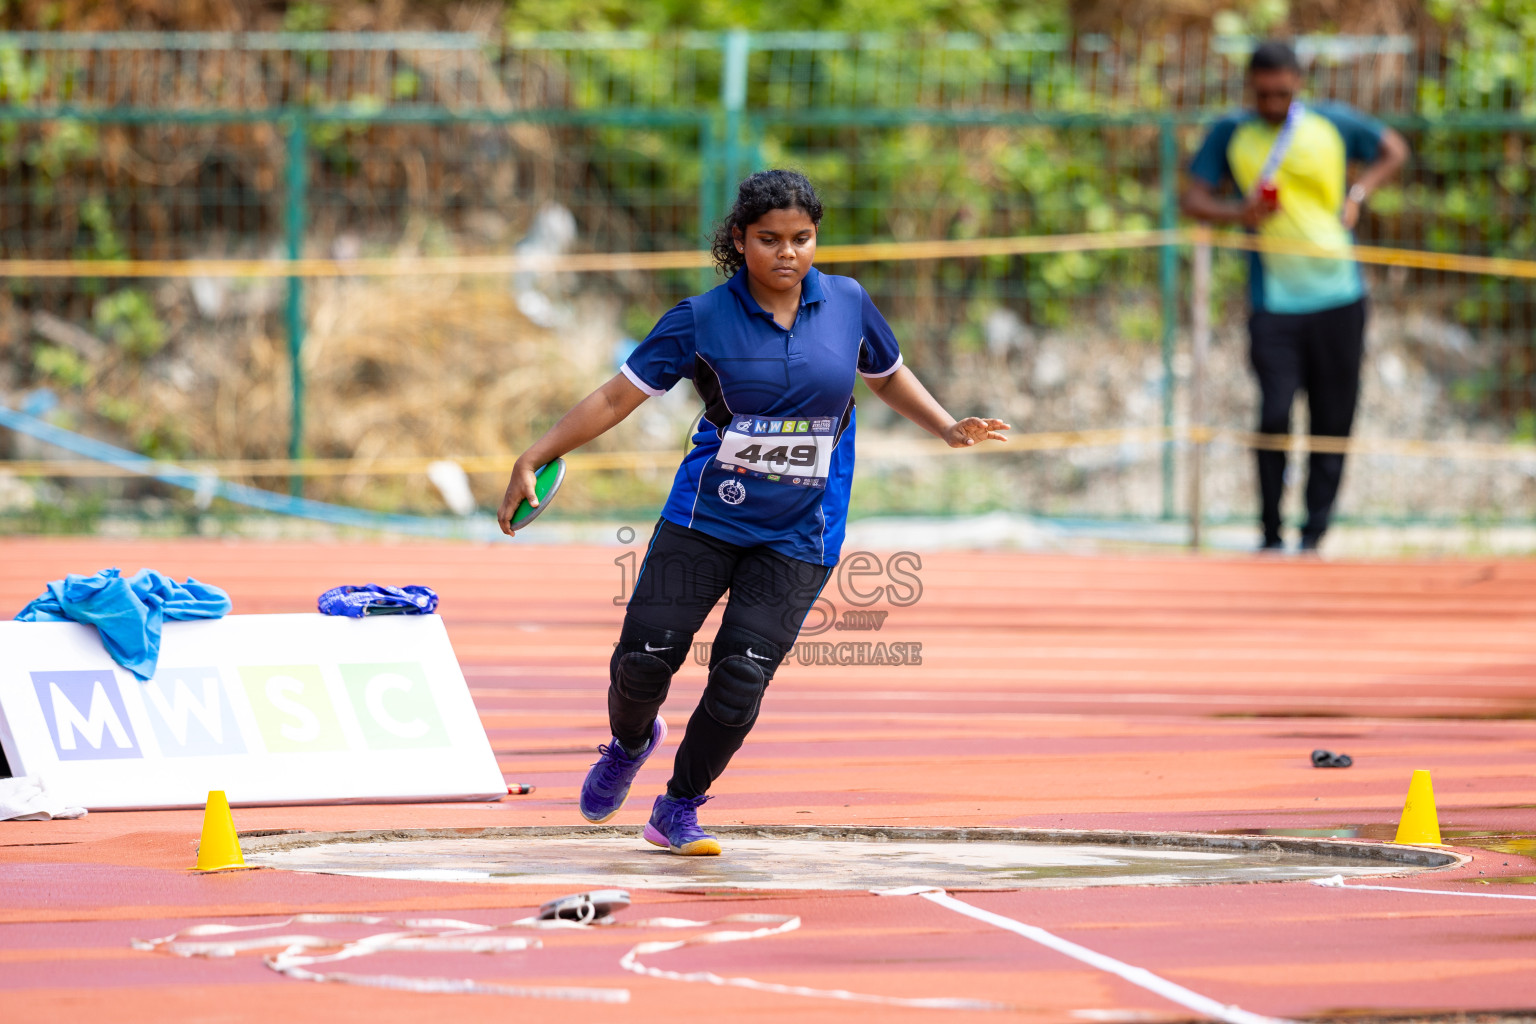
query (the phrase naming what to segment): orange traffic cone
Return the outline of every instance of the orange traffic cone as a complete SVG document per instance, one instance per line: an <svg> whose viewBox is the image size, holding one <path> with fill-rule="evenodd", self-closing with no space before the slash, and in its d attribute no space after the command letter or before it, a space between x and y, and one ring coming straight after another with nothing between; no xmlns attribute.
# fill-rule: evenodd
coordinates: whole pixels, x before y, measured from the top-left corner
<svg viewBox="0 0 1536 1024"><path fill-rule="evenodd" d="M1412 775L1409 789L1395 839L1396 843L1412 845L1442 845L1429 770L1415 770Z"/></svg>
<svg viewBox="0 0 1536 1024"><path fill-rule="evenodd" d="M216 871L245 867L225 791L209 791L196 863L196 871Z"/></svg>

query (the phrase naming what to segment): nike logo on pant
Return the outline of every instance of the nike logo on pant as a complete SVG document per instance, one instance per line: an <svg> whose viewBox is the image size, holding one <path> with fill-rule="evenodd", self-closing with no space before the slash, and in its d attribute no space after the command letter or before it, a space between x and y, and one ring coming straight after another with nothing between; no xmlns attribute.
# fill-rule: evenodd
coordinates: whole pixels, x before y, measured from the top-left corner
<svg viewBox="0 0 1536 1024"><path fill-rule="evenodd" d="M645 651L654 653L655 652L670 650L670 646L654 647L647 641L645 644Z"/></svg>
<svg viewBox="0 0 1536 1024"><path fill-rule="evenodd" d="M767 661L773 660L771 658L762 656L757 654L748 648L745 653L749 658L758 660Z"/></svg>

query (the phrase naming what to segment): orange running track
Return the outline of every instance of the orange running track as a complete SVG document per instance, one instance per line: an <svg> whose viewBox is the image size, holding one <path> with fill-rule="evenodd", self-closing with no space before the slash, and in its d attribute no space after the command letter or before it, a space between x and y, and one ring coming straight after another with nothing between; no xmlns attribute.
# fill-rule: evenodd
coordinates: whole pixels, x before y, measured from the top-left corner
<svg viewBox="0 0 1536 1024"><path fill-rule="evenodd" d="M1536 564L1502 561L1375 564L946 552L922 557L916 603L873 605L889 612L878 632L830 629L810 641L921 644L920 666L785 665L770 690L761 721L704 810L704 822L1031 826L1173 830L1342 829L1390 840L1412 769L1432 768L1443 830L1473 862L1392 884L1462 894L1536 895L1536 686ZM631 915L715 918L739 912L800 914L804 927L788 935L647 956L653 966L888 996L981 998L1012 1004L1008 1012L892 1008L643 977L618 967L636 932L596 930L548 937L543 951L503 955L387 953L356 962L355 972L471 978L490 983L628 988L627 1007L492 996L404 993L288 980L250 956L186 960L129 946L200 922L255 923L315 910L510 922L558 892L532 887L340 877L263 870L204 876L190 873L201 817L196 811L95 813L81 821L0 823L0 1021L508 1020L557 1014L562 1021L1186 1020L1199 1015L1108 973L918 898L836 893L729 896L639 892ZM9 614L65 573L146 566L226 587L239 613L311 611L318 592L345 581L431 584L507 779L539 789L498 803L236 809L239 828L324 830L577 824L576 789L605 730L606 667L627 566L628 548L423 544L304 544L0 540L0 609ZM1227 1005L1283 1017L1527 1011L1536 1008L1536 901L1326 889L1303 883L968 893L965 900L1145 969ZM645 768L618 823L638 826L671 767L663 756ZM679 675L667 712L680 727L698 698L704 672L692 662ZM870 575L828 589L839 614L890 578ZM1314 746L1350 753L1354 768L1316 771L1307 758ZM296 929L350 936L343 925Z"/></svg>

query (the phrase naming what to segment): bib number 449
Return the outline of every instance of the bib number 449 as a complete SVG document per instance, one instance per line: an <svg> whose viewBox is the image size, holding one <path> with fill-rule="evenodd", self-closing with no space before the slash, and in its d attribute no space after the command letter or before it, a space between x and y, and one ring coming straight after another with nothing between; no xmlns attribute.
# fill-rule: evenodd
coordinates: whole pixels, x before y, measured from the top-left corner
<svg viewBox="0 0 1536 1024"><path fill-rule="evenodd" d="M755 465L765 465L770 469L778 467L811 467L816 464L818 451L816 444L778 445L765 449L765 445L754 443L734 452L734 460L740 463Z"/></svg>

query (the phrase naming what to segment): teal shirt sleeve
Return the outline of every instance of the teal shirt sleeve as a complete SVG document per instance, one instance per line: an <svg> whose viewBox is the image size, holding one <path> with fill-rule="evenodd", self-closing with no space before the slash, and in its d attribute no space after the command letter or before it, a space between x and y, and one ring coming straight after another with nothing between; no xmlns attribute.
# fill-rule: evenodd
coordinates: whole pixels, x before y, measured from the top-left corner
<svg viewBox="0 0 1536 1024"><path fill-rule="evenodd" d="M1312 110L1332 123L1339 132L1344 142L1347 160L1368 163L1374 162L1380 154L1381 144L1386 128L1381 122L1346 104L1328 102L1311 106Z"/></svg>
<svg viewBox="0 0 1536 1024"><path fill-rule="evenodd" d="M1238 113L1226 115L1212 126L1188 167L1190 175L1217 190L1228 182L1235 184L1228 158L1228 150L1233 134L1246 115Z"/></svg>

